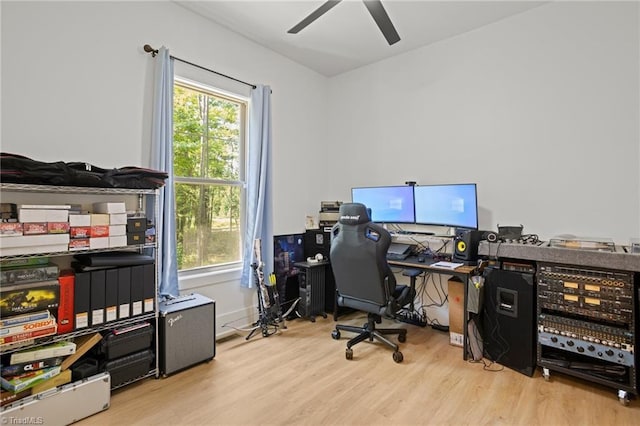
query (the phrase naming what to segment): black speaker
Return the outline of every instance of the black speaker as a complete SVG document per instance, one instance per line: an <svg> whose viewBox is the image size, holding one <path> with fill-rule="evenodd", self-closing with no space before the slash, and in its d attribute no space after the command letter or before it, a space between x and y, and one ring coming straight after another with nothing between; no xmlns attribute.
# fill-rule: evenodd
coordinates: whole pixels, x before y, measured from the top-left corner
<svg viewBox="0 0 640 426"><path fill-rule="evenodd" d="M314 256L319 253L323 255L324 259L329 259L330 253L330 241L331 233L320 229L312 229L310 230L306 230L304 236L304 252L305 258Z"/></svg>
<svg viewBox="0 0 640 426"><path fill-rule="evenodd" d="M534 274L494 269L485 269L484 298L484 307L482 317L482 333L484 348L484 354L488 359L529 376L533 375L536 365L536 323L535 319L536 307Z"/></svg>
<svg viewBox="0 0 640 426"><path fill-rule="evenodd" d="M478 248L479 242L483 239L484 231L471 230L459 233L454 239L454 244L453 261L460 261L464 263L472 263L476 261L478 257Z"/></svg>

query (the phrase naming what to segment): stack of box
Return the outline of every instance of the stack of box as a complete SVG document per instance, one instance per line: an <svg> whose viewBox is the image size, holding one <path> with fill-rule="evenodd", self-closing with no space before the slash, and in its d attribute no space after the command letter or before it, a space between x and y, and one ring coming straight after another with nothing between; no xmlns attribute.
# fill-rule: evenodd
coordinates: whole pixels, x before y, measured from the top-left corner
<svg viewBox="0 0 640 426"><path fill-rule="evenodd" d="M17 209L17 218L12 217L11 208L7 213L3 213L3 221L0 227L0 244L3 256L43 253L49 252L66 251L69 241L69 225L68 220L70 205L19 205Z"/></svg>
<svg viewBox="0 0 640 426"><path fill-rule="evenodd" d="M71 382L80 363L78 362L88 351L102 340L102 335L98 332L76 338L72 341L62 341L22 351L18 351L6 356L8 363L2 365L0 373L0 384L2 388L0 403L3 406L33 394L34 395L65 384Z"/></svg>
<svg viewBox="0 0 640 426"><path fill-rule="evenodd" d="M134 245L145 244L147 238L146 233L147 227L146 218L142 217L132 217L127 220L127 225L126 229L127 241L128 245Z"/></svg>
<svg viewBox="0 0 640 426"><path fill-rule="evenodd" d="M57 265L49 263L46 259L18 259L11 261L3 262L0 272L0 343L0 349L14 348L32 343L35 338L53 335L58 332L58 325L55 317L60 303L58 278L59 270Z"/></svg>
<svg viewBox="0 0 640 426"><path fill-rule="evenodd" d="M94 237L94 221L96 226L98 225L106 226L106 235L100 234L106 237L106 241L100 243L106 245L100 248L110 247L123 247L128 245L126 234L127 216L125 202L101 202L93 204L92 225L92 237ZM95 231L104 231L101 227ZM98 248L93 246L90 248Z"/></svg>

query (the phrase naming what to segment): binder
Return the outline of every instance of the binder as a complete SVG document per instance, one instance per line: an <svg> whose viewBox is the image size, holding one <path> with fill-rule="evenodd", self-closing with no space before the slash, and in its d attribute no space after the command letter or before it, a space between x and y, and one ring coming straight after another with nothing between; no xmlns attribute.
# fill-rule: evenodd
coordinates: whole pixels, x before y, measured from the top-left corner
<svg viewBox="0 0 640 426"><path fill-rule="evenodd" d="M143 265L136 265L131 267L131 315L134 316L140 315L143 313L144 273L144 269Z"/></svg>
<svg viewBox="0 0 640 426"><path fill-rule="evenodd" d="M89 326L89 316L91 287L91 279L90 272L78 272L75 274L74 295L74 328L75 330L86 328Z"/></svg>
<svg viewBox="0 0 640 426"><path fill-rule="evenodd" d="M118 280L119 276L118 269L114 268L115 269L107 269L105 272L105 322L110 322L118 319L118 308L119 304L118 299Z"/></svg>
<svg viewBox="0 0 640 426"><path fill-rule="evenodd" d="M130 267L118 268L118 319L123 319L131 317L131 312L130 308L131 304L131 271Z"/></svg>
<svg viewBox="0 0 640 426"><path fill-rule="evenodd" d="M145 313L149 312L153 312L155 308L156 294L155 282L156 278L155 263L153 264L145 264L143 267L144 274L143 279L143 310Z"/></svg>
<svg viewBox="0 0 640 426"><path fill-rule="evenodd" d="M91 326L102 325L105 321L105 270L97 270L91 272L91 299L90 304L91 308L90 323Z"/></svg>

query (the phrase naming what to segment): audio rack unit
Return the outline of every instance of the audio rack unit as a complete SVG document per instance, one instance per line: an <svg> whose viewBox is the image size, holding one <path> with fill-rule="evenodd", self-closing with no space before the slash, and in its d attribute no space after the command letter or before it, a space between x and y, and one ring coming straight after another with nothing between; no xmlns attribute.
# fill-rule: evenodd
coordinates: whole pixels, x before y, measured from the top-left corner
<svg viewBox="0 0 640 426"><path fill-rule="evenodd" d="M538 331L537 362L543 369L543 376L548 380L551 369L617 389L621 404L628 404L628 394L638 394L638 355L636 350L637 342L637 302L634 291L634 275L630 272L545 263L537 263L537 327Z"/></svg>

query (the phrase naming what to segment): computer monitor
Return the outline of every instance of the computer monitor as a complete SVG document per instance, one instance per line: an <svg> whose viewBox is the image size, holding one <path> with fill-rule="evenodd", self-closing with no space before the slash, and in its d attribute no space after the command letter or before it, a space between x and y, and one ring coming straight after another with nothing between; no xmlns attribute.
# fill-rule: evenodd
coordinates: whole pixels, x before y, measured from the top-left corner
<svg viewBox="0 0 640 426"><path fill-rule="evenodd" d="M301 262L305 260L304 253L304 234L298 234L279 235L274 236L274 273L278 276L291 276L297 274L298 270L293 264L297 262Z"/></svg>
<svg viewBox="0 0 640 426"><path fill-rule="evenodd" d="M478 229L477 198L477 191L476 184L443 184L439 185L414 186L415 206L415 223L422 224L474 229Z"/></svg>
<svg viewBox="0 0 640 426"><path fill-rule="evenodd" d="M299 296L299 268L295 267L293 263L305 261L304 252L304 233L296 234L278 235L274 236L274 272L276 280L276 287L282 312L284 313L288 312L292 305Z"/></svg>
<svg viewBox="0 0 640 426"><path fill-rule="evenodd" d="M366 207L371 209L371 219L373 222L386 223L415 223L414 208L414 195L412 186L385 186L383 187L358 187L352 188L352 201L364 204Z"/></svg>

